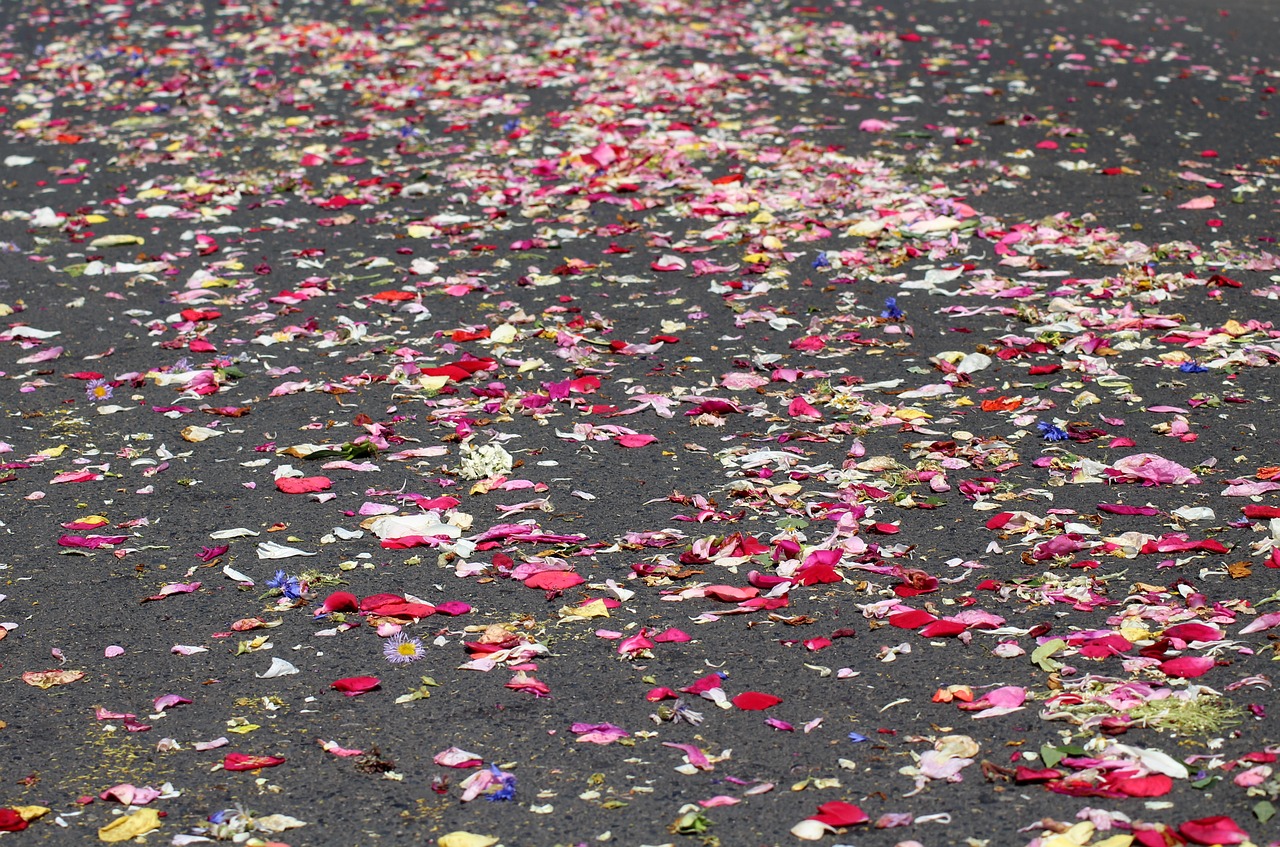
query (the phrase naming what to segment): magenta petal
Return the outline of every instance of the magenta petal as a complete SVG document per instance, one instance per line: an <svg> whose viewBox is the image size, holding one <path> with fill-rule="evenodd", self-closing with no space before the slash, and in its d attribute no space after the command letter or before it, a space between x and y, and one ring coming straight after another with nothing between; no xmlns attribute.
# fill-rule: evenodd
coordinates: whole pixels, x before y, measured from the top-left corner
<svg viewBox="0 0 1280 847"><path fill-rule="evenodd" d="M1180 678L1194 678L1204 675L1215 665L1215 660L1207 657L1191 656L1181 656L1161 663L1160 670L1168 676Z"/></svg>
<svg viewBox="0 0 1280 847"><path fill-rule="evenodd" d="M817 814L812 818L832 826L841 827L863 823L869 821L869 817L859 806L841 801L831 801L819 805Z"/></svg>
<svg viewBox="0 0 1280 847"><path fill-rule="evenodd" d="M1163 634L1168 637L1180 639L1184 641L1198 641L1205 642L1221 640L1224 636L1223 632L1215 627L1205 624L1194 622L1175 624L1165 629Z"/></svg>
<svg viewBox="0 0 1280 847"><path fill-rule="evenodd" d="M1280 612L1272 612L1259 616L1250 623L1240 630L1240 634L1249 634L1271 628L1276 626L1280 626Z"/></svg>
<svg viewBox="0 0 1280 847"><path fill-rule="evenodd" d="M659 643L684 643L692 640L691 636L685 632L677 628L669 628L653 636L653 641Z"/></svg>
<svg viewBox="0 0 1280 847"><path fill-rule="evenodd" d="M154 699L153 704L154 708L157 712L161 712L169 708L180 705L189 704L194 701L176 694L166 694Z"/></svg>
<svg viewBox="0 0 1280 847"><path fill-rule="evenodd" d="M628 655L637 654L650 649L654 646L653 642L648 638L648 633L646 629L642 628L638 633L622 640L619 644L617 651L619 654Z"/></svg>
<svg viewBox="0 0 1280 847"><path fill-rule="evenodd" d="M1250 837L1231 818L1224 816L1213 816L1185 822L1178 829L1179 833L1192 842L1203 845L1232 845L1244 843Z"/></svg>
<svg viewBox="0 0 1280 847"><path fill-rule="evenodd" d="M682 692L692 694L701 694L714 688L721 688L723 677L716 673L711 673L702 677L686 688L681 689Z"/></svg>

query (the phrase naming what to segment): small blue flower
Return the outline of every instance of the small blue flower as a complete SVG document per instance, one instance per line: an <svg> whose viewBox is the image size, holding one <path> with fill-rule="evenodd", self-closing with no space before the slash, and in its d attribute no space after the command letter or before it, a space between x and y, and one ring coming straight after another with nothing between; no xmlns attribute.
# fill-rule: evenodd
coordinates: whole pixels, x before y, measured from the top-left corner
<svg viewBox="0 0 1280 847"><path fill-rule="evenodd" d="M278 570L274 576L266 582L267 587L280 590L287 599L294 600L300 599L302 595L302 589L301 580L295 576L288 576L284 570Z"/></svg>
<svg viewBox="0 0 1280 847"><path fill-rule="evenodd" d="M1039 421L1037 425L1043 439L1051 442L1064 441L1069 439L1069 434L1063 429L1052 423L1044 421Z"/></svg>
<svg viewBox="0 0 1280 847"><path fill-rule="evenodd" d="M490 769L494 777L500 782L502 787L496 791L488 795L487 799L492 802L497 801L505 801L514 799L516 790L516 777L512 774L501 771L496 765L491 764Z"/></svg>
<svg viewBox="0 0 1280 847"><path fill-rule="evenodd" d="M520 124L516 119L510 119L502 125L503 132L509 133L514 131L519 128Z"/></svg>
<svg viewBox="0 0 1280 847"><path fill-rule="evenodd" d="M881 312L880 317L891 320L897 320L903 318L904 312L897 306L895 297L888 297L885 301L885 309Z"/></svg>
<svg viewBox="0 0 1280 847"><path fill-rule="evenodd" d="M1203 373L1208 372L1208 368L1193 360L1193 361L1184 362L1179 366L1179 370L1183 373Z"/></svg>
<svg viewBox="0 0 1280 847"><path fill-rule="evenodd" d="M825 252L819 252L812 263L812 268L817 269L826 268L830 267L830 262Z"/></svg>

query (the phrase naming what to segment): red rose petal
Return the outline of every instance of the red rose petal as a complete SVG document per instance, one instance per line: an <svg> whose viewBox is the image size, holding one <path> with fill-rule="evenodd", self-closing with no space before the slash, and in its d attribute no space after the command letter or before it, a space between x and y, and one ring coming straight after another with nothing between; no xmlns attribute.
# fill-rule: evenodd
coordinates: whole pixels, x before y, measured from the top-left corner
<svg viewBox="0 0 1280 847"><path fill-rule="evenodd" d="M925 637L948 637L957 635L964 631L969 627L967 625L956 621L942 620L938 620L928 624L920 629L920 634Z"/></svg>
<svg viewBox="0 0 1280 847"><path fill-rule="evenodd" d="M675 628L669 628L653 636L653 641L659 643L684 643L692 640L691 636L682 630Z"/></svg>
<svg viewBox="0 0 1280 847"><path fill-rule="evenodd" d="M1028 784L1048 782L1062 778L1063 772L1053 768L1035 769L1024 766L1018 766L1015 772L1014 781L1019 784Z"/></svg>
<svg viewBox="0 0 1280 847"><path fill-rule="evenodd" d="M585 582L584 578L577 574L569 571L543 571L534 574L525 579L523 583L526 587L543 590L554 591L563 591Z"/></svg>
<svg viewBox="0 0 1280 847"><path fill-rule="evenodd" d="M1203 845L1236 845L1249 840L1249 836L1231 818L1224 816L1212 816L1185 822L1178 828L1178 832L1190 841Z"/></svg>
<svg viewBox="0 0 1280 847"><path fill-rule="evenodd" d="M276 486L280 491L290 494L315 493L331 489L332 483L329 478L322 476L314 477L280 478L275 481Z"/></svg>
<svg viewBox="0 0 1280 847"><path fill-rule="evenodd" d="M376 677L366 676L337 679L329 686L349 697L357 696L380 687L380 680Z"/></svg>
<svg viewBox="0 0 1280 847"><path fill-rule="evenodd" d="M403 596L390 593L379 593L381 594L369 595L361 600L359 606L360 610L364 612L375 612L380 607L386 604L404 602Z"/></svg>
<svg viewBox="0 0 1280 847"><path fill-rule="evenodd" d="M725 585L706 586L703 590L703 596L727 602L740 602L754 598L759 594L759 590L753 587L737 587Z"/></svg>
<svg viewBox="0 0 1280 847"><path fill-rule="evenodd" d="M1136 797L1159 797L1169 793L1172 789L1173 783L1171 778L1163 774L1152 774L1147 776L1116 779L1112 784L1114 788L1129 796Z"/></svg>
<svg viewBox="0 0 1280 847"><path fill-rule="evenodd" d="M746 711L755 711L767 709L782 702L782 698L766 693L751 691L746 691L732 698L732 703L739 709Z"/></svg>
<svg viewBox="0 0 1280 847"><path fill-rule="evenodd" d="M1175 624L1165 629L1163 634L1168 637L1177 638L1184 641L1198 641L1205 642L1221 640L1224 636L1223 632L1215 627L1205 624L1194 622Z"/></svg>
<svg viewBox="0 0 1280 847"><path fill-rule="evenodd" d="M706 691L721 687L724 678L718 673L712 673L704 676L685 688L681 689L682 692L692 694L700 694Z"/></svg>
<svg viewBox="0 0 1280 847"><path fill-rule="evenodd" d="M0 831L7 831L14 832L23 830L27 828L29 824L15 809L9 808L0 808Z"/></svg>
<svg viewBox="0 0 1280 847"><path fill-rule="evenodd" d="M867 822L870 818L859 806L842 801L830 801L819 805L817 814L811 818L834 827L843 827Z"/></svg>
<svg viewBox="0 0 1280 847"><path fill-rule="evenodd" d="M433 615L437 608L429 604L412 602L404 600L398 601L385 603L370 611L371 614L385 617L418 618L423 618Z"/></svg>
<svg viewBox="0 0 1280 847"><path fill-rule="evenodd" d="M816 563L801 568L796 574L794 579L797 584L804 586L809 586L817 584L829 584L838 583L843 580L842 574L829 564L821 563Z"/></svg>
<svg viewBox="0 0 1280 847"><path fill-rule="evenodd" d="M933 615L922 610L909 609L889 615L889 623L895 627L905 629L916 629L939 620Z"/></svg>
<svg viewBox="0 0 1280 847"><path fill-rule="evenodd" d="M355 612L359 610L359 602L355 595L349 592L343 591L337 591L330 594L325 600L321 608L323 612Z"/></svg>

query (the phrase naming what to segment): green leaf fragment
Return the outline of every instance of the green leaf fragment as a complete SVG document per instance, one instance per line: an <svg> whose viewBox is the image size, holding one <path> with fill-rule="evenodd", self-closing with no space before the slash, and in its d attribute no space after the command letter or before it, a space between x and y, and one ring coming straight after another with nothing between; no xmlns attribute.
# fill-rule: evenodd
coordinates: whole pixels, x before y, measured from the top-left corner
<svg viewBox="0 0 1280 847"><path fill-rule="evenodd" d="M1067 646L1066 640L1055 638L1039 646L1031 655L1031 661L1047 672L1052 672L1062 667L1061 663L1053 659L1053 655Z"/></svg>
<svg viewBox="0 0 1280 847"><path fill-rule="evenodd" d="M671 829L674 833L684 835L702 835L713 823L700 811L691 811L682 815L672 824Z"/></svg>

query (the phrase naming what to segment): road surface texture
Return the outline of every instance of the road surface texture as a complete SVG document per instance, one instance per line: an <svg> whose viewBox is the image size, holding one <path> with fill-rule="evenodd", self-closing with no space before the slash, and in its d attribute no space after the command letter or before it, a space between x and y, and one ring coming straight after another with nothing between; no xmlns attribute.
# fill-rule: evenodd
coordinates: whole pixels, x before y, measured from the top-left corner
<svg viewBox="0 0 1280 847"><path fill-rule="evenodd" d="M0 819L6 843L489 845L972 845L1052 847L1280 843L1276 674L1280 612L1280 443L1274 421L1280 351L1276 5L1258 2L712 2L35 2L6 3L0 43Z"/></svg>

